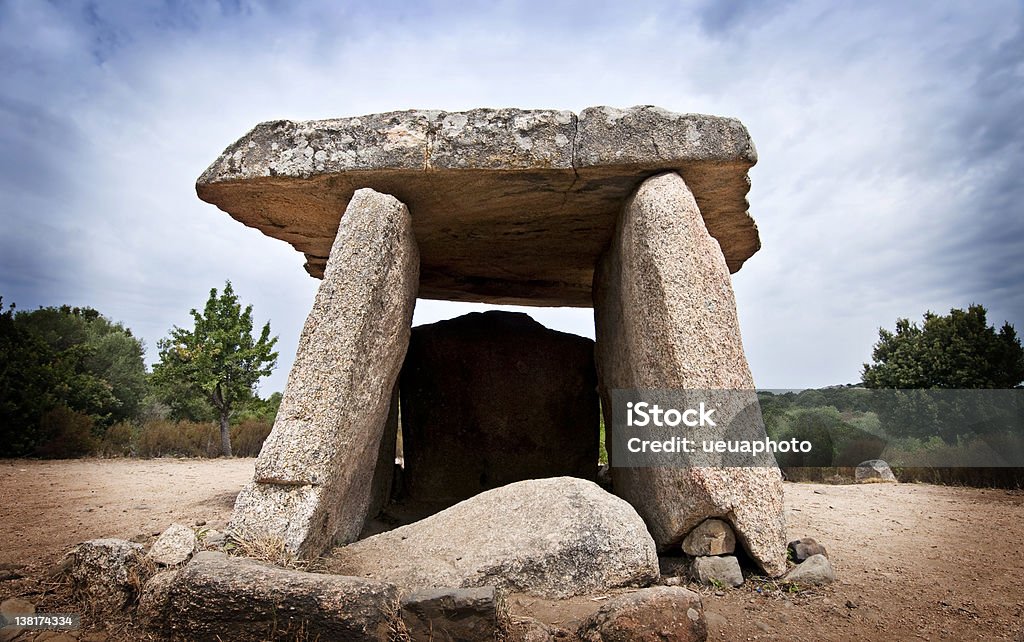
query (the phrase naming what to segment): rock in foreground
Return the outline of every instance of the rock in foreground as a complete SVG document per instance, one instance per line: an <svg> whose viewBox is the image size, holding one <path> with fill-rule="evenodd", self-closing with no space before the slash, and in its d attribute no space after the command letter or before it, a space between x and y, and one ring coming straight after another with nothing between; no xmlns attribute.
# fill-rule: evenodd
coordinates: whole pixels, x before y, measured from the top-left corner
<svg viewBox="0 0 1024 642"><path fill-rule="evenodd" d="M519 482L488 491L415 523L336 549L327 566L332 572L393 582L406 589L485 586L553 598L564 598L617 587L649 585L659 577L658 561L653 540L635 510L623 500L608 493L594 483L569 477Z"/></svg>
<svg viewBox="0 0 1024 642"><path fill-rule="evenodd" d="M164 633L171 631L181 638L191 640L266 640L270 639L387 640L400 619L398 590L391 584L361 579L293 571L217 552L205 551L196 555L188 565L171 575L162 574L151 581L167 584L145 593L154 597L143 605L149 624Z"/></svg>
<svg viewBox="0 0 1024 642"><path fill-rule="evenodd" d="M68 552L61 564L66 577L70 580L75 593L95 614L118 617L124 614L126 608L132 605L140 594L143 584L154 571L154 564L147 559L143 545L118 539L109 538L92 540L80 544Z"/></svg>

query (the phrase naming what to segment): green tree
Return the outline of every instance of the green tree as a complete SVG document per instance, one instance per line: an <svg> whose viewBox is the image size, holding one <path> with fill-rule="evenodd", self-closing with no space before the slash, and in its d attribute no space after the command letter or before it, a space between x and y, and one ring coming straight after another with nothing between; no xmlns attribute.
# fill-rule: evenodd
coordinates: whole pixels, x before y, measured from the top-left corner
<svg viewBox="0 0 1024 642"><path fill-rule="evenodd" d="M996 389L1018 387L1024 379L1024 351L1013 327L1006 322L998 332L987 323L985 307L972 304L967 310L952 309L949 315L941 316L927 311L921 326L904 319L897 319L895 333L882 328L872 354L873 364L863 364L863 384L870 388L902 388L906 389L937 388L969 389L984 388Z"/></svg>
<svg viewBox="0 0 1024 642"><path fill-rule="evenodd" d="M121 324L112 322L92 308L50 307L16 313L13 306L0 313L0 437L8 456L35 454L85 454L81 449L100 438L113 423L135 418L145 391L146 373L142 342ZM63 426L80 433L84 425L92 434L78 443L81 448L62 451L47 441L66 441L71 438L59 429Z"/></svg>
<svg viewBox="0 0 1024 642"><path fill-rule="evenodd" d="M219 418L222 452L226 456L231 456L230 417L237 406L253 397L255 386L261 377L270 375L275 366L278 354L272 350L278 337L270 337L270 323L265 323L257 340L253 336L252 306L241 307L231 284L228 280L221 294L213 287L203 313L191 309L195 328L189 330L173 326L169 337L158 341L160 362L154 366L153 382L167 391L182 385L195 392L202 394L216 410Z"/></svg>

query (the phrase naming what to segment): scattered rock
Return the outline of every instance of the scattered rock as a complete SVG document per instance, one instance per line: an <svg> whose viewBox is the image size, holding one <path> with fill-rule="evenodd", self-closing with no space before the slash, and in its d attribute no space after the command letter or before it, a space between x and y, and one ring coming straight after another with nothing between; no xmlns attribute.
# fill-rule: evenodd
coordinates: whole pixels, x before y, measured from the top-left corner
<svg viewBox="0 0 1024 642"><path fill-rule="evenodd" d="M594 308L597 339L596 358L606 425L612 425L611 390L738 390L728 396L729 407L719 407L718 417L735 417L756 403L753 381L743 349L729 272L719 244L708 232L690 188L677 173L666 173L645 180L623 208L611 244L599 263L594 278ZM715 467L681 466L611 467L615 493L629 501L643 518L661 551L676 545L706 518L727 516L736 536L754 561L770 576L780 576L786 568L782 477L777 467ZM766 435L760 413L746 413L743 435L763 439Z"/></svg>
<svg viewBox="0 0 1024 642"><path fill-rule="evenodd" d="M486 490L522 480L566 476L595 480L597 470L599 427L599 406L593 340L548 329L524 313L501 311L478 312L413 328L400 383L403 448L406 463L405 491L411 499L450 505Z"/></svg>
<svg viewBox="0 0 1024 642"><path fill-rule="evenodd" d="M483 493L418 522L336 549L328 563L329 570L346 575L365 576L393 582L408 589L495 585L500 591L505 589L558 599L623 586L646 586L659 578L655 546L642 520L628 503L606 492L592 482L566 477L518 482Z"/></svg>
<svg viewBox="0 0 1024 642"><path fill-rule="evenodd" d="M732 554L735 550L735 535L728 523L719 519L707 519L691 531L682 542L682 550L687 554L693 556L712 556Z"/></svg>
<svg viewBox="0 0 1024 642"><path fill-rule="evenodd" d="M705 585L728 586L737 587L743 584L744 580L737 558L733 556L721 556L719 557L698 557L694 559L691 568L691 574L694 580Z"/></svg>
<svg viewBox="0 0 1024 642"><path fill-rule="evenodd" d="M585 642L632 642L638 640L657 640L665 642L689 642L707 639L707 629L700 595L683 587L651 587L619 596L608 601L594 614L580 624L577 635Z"/></svg>
<svg viewBox="0 0 1024 642"><path fill-rule="evenodd" d="M898 481L885 460L875 459L862 462L857 467L855 471L855 482L862 483L894 482Z"/></svg>
<svg viewBox="0 0 1024 642"><path fill-rule="evenodd" d="M827 557L818 553L808 558L790 571L779 581L786 583L791 583L809 585L817 585L830 583L834 581L836 576L833 568Z"/></svg>
<svg viewBox="0 0 1024 642"><path fill-rule="evenodd" d="M192 640L230 639L237 641L254 641L302 636L306 639L368 641L386 640L399 619L399 595L395 585L365 579L288 570L218 552L204 551L196 554L188 564L146 592L150 598L144 608L148 622L161 624L155 632Z"/></svg>
<svg viewBox="0 0 1024 642"><path fill-rule="evenodd" d="M122 617L127 607L135 602L143 586L154 571L154 564L146 557L143 545L118 539L98 539L85 542L72 549L61 563L77 597L98 614L110 618Z"/></svg>
<svg viewBox="0 0 1024 642"><path fill-rule="evenodd" d="M168 527L152 546L148 554L149 558L158 565L167 566L175 566L187 562L196 550L197 540L195 533L190 527L175 523Z"/></svg>
<svg viewBox="0 0 1024 642"><path fill-rule="evenodd" d="M163 630L170 624L166 619L170 614L167 607L169 596L169 592L181 569L175 568L157 573L145 583L141 592L137 612L140 623L144 626L156 630Z"/></svg>
<svg viewBox="0 0 1024 642"><path fill-rule="evenodd" d="M10 619L18 615L30 615L35 613L35 606L30 602L21 598L9 598L0 603L0 614L6 619ZM0 642L11 642L25 631L25 627L15 627L5 626L0 631Z"/></svg>
<svg viewBox="0 0 1024 642"><path fill-rule="evenodd" d="M788 550L792 559L797 563L801 563L811 556L820 554L829 557L825 547L812 538L802 538L802 539L791 541L788 545Z"/></svg>
<svg viewBox="0 0 1024 642"><path fill-rule="evenodd" d="M416 642L423 642L451 640L495 640L501 631L507 629L506 612L500 598L493 586L476 588L453 588L416 591L404 596L401 601L402 617L409 635Z"/></svg>
<svg viewBox="0 0 1024 642"><path fill-rule="evenodd" d="M49 630L44 630L34 637L32 642L85 642L90 639L90 635L79 638L69 633L65 632ZM106 637L102 638L105 642Z"/></svg>
<svg viewBox="0 0 1024 642"><path fill-rule="evenodd" d="M419 280L419 257L408 208L394 197L368 189L356 190L340 222L324 278L306 321L275 424L256 461L254 482L244 487L237 499L229 529L246 539L282 539L290 552L304 558L317 557L336 541L354 541L364 526L373 496L379 495L373 487L381 444L391 439L386 433L395 385L406 353ZM386 480L389 484L391 455Z"/></svg>

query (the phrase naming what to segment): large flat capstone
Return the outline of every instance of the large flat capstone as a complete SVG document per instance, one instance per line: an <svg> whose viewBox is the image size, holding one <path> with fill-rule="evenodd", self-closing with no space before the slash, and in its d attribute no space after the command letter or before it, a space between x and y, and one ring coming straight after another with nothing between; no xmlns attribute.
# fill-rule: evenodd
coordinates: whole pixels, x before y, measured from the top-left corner
<svg viewBox="0 0 1024 642"><path fill-rule="evenodd" d="M594 265L611 238L622 203L645 178L665 170L678 171L692 191L709 232L719 241L729 269L734 272L759 249L758 230L747 212L748 170L756 161L756 152L745 127L735 118L673 113L645 105L625 110L594 106L577 114L567 111L503 109L478 109L465 112L406 111L318 121L262 123L229 147L197 180L197 194L243 223L289 243L306 255L308 272L321 278L340 218L356 189L367 187L395 196L409 206L422 260L420 298L537 305L590 307Z"/></svg>

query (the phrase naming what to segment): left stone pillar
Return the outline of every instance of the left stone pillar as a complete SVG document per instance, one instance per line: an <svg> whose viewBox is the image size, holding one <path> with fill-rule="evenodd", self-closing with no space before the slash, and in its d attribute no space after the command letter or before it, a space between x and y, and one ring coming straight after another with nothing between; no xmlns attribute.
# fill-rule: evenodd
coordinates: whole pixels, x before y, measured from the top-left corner
<svg viewBox="0 0 1024 642"><path fill-rule="evenodd" d="M265 538L281 540L289 551L301 557L316 557L336 542L347 543L356 539L363 525L374 494L373 483L378 462L386 460L389 474L394 458L380 457L381 444L393 443L393 436L384 434L395 425L388 420L394 389L408 346L419 279L419 256L407 207L396 198L366 188L356 191L343 215L312 310L306 320L275 424L256 461L254 481L244 488L237 499L229 528L243 539Z"/></svg>

